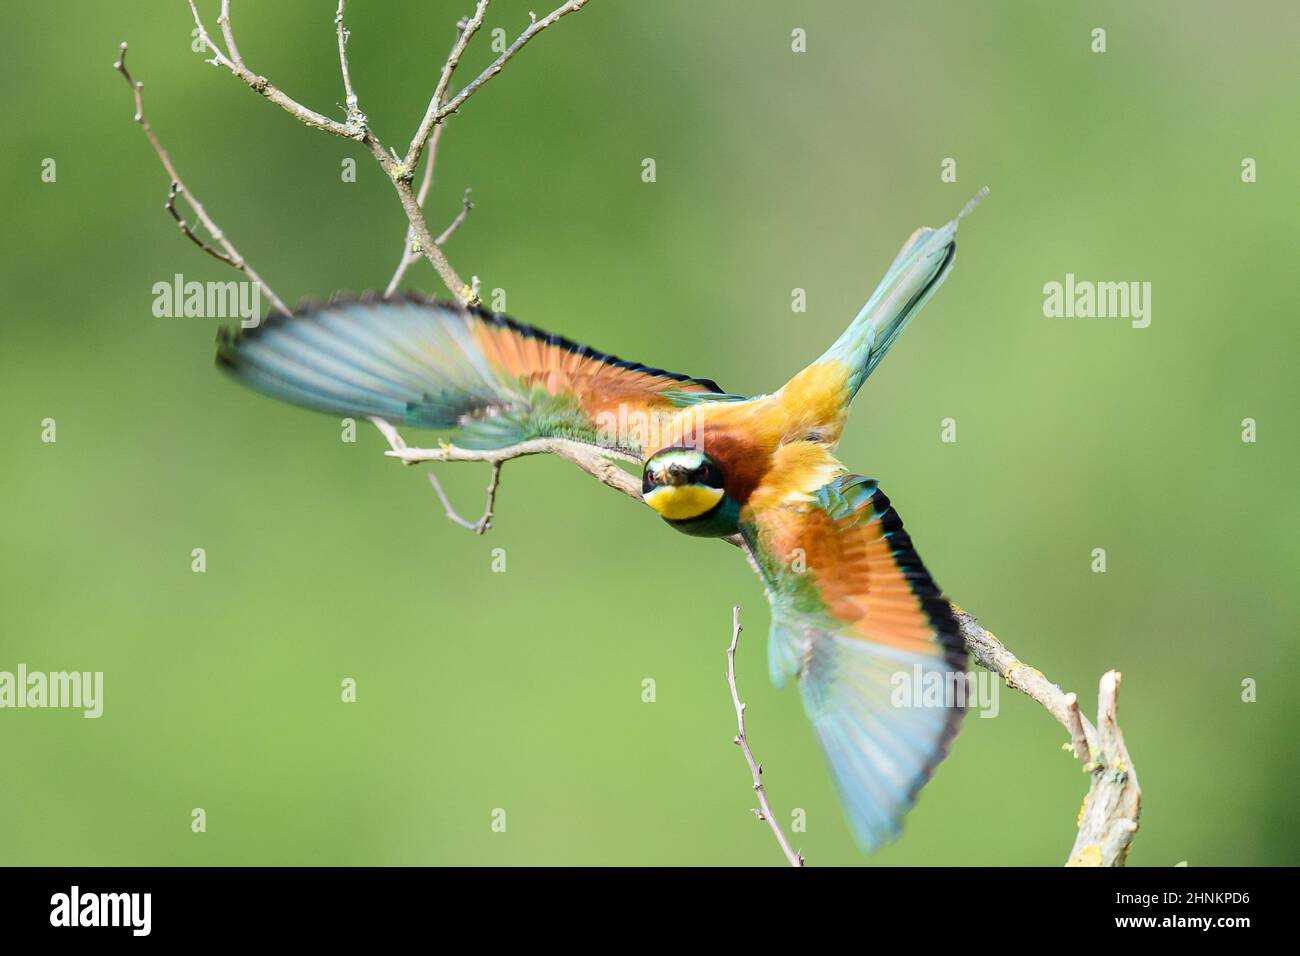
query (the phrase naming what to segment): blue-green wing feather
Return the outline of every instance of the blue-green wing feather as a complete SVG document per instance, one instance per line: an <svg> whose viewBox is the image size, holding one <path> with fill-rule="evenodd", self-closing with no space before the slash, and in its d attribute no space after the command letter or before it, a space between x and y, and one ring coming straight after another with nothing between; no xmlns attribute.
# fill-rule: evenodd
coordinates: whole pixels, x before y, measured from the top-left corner
<svg viewBox="0 0 1300 956"><path fill-rule="evenodd" d="M395 424L436 429L460 429L457 443L467 448L496 449L534 438L559 437L597 444L631 454L641 454L634 435L616 435L598 427L596 410L613 406L659 414L699 402L736 400L712 382L629 362L492 313L410 297L342 300L301 310L293 316L273 315L257 328L236 332L222 330L218 338L217 364L246 385L277 398L312 409L344 416L383 418Z"/></svg>
<svg viewBox="0 0 1300 956"><path fill-rule="evenodd" d="M818 361L838 360L851 368L847 391L850 399L884 357L897 338L941 285L951 270L956 248L955 237L960 221L985 195L986 190L982 190L953 220L938 228L923 227L912 234L897 255L881 281L850 326Z"/></svg>
<svg viewBox="0 0 1300 956"><path fill-rule="evenodd" d="M964 709L948 698L928 704L918 695L928 682L964 680L967 657L951 610L922 564L892 505L873 479L844 474L812 492L803 506L748 514L740 525L766 585L773 616L768 655L772 679L778 687L797 675L804 706L826 757L856 840L868 853L899 835L902 819L957 732ZM886 625L871 624L870 613L855 619L839 618L819 597L847 578L870 609L876 592L896 616L900 605L915 611L915 622L904 641ZM884 569L867 574L862 542L874 540L887 559ZM797 546L811 566L800 570L787 557ZM911 595L902 605L897 604L900 586Z"/></svg>

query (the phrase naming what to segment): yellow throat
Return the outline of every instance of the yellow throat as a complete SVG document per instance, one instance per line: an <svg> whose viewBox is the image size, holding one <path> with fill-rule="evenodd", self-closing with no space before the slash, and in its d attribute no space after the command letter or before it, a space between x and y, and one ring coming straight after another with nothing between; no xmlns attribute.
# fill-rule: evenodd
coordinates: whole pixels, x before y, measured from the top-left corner
<svg viewBox="0 0 1300 956"><path fill-rule="evenodd" d="M725 491L721 489L691 484L685 485L664 485L654 488L643 496L644 500L665 519L677 521L690 519L705 514L720 501Z"/></svg>

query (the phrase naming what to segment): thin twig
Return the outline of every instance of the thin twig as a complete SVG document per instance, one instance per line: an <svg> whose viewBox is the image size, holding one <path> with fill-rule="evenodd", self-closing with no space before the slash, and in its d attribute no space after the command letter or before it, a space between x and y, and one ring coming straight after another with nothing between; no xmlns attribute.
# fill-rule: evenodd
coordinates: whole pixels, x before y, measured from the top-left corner
<svg viewBox="0 0 1300 956"><path fill-rule="evenodd" d="M733 607L733 626L731 643L727 650L727 680L737 719L738 732L732 742L740 747L751 772L753 788L761 808L752 811L758 819L767 822L788 862L794 867L804 867L804 859L801 853L793 849L772 811L762 780L763 769L754 756L748 742L745 720L746 705L740 701L735 674L735 656L742 627L740 620L740 607Z"/></svg>
<svg viewBox="0 0 1300 956"><path fill-rule="evenodd" d="M444 101L452 76L473 36L482 24L490 0L478 0L474 14L467 20L458 22L458 36L445 63L428 108L410 144L404 163L406 168L413 171L418 164L422 153L436 127L442 123Z"/></svg>
<svg viewBox="0 0 1300 956"><path fill-rule="evenodd" d="M276 310L285 313L290 311L260 275L243 257L224 234L190 190L185 186L168 153L155 133L144 112L142 82L134 80L126 65L128 43L121 42L119 59L112 65L124 78L133 91L136 110L134 119L141 126L172 183L169 201L170 208L176 195L181 195L198 221L226 254L225 261L244 274L261 289ZM189 229L173 208L168 209L181 225L182 230L202 247L207 248Z"/></svg>
<svg viewBox="0 0 1300 956"><path fill-rule="evenodd" d="M173 180L170 184L167 201L165 205L166 210L176 222L181 232L205 252L222 262L239 269L238 263L229 256L215 249L197 236L175 208L175 199L182 191L181 185Z"/></svg>
<svg viewBox="0 0 1300 956"><path fill-rule="evenodd" d="M456 111L476 91L502 68L533 36L567 14L582 8L588 0L571 0L539 21L530 15L530 26L485 70L450 100L445 99L451 78L472 35L480 27L489 0L479 0L473 17L459 23L459 36L444 66L433 98L404 158L386 149L365 122L359 109L343 123L310 109L246 66L236 44L230 12L230 0L223 0L218 21L226 46L224 51L209 34L193 0L188 1L201 43L213 55L209 62L222 67L307 126L364 144L393 184L410 227L398 269L405 272L407 255L418 250L430 263L449 292L460 304L476 304L480 295L476 278L467 284L454 269L429 230L420 196L411 188L414 170L435 132L447 115ZM344 46L348 35L342 23L343 6L341 2L335 16L340 45L340 65L344 75L345 93L352 87ZM389 284L394 290L401 276Z"/></svg>
<svg viewBox="0 0 1300 956"><path fill-rule="evenodd" d="M341 73L345 94L345 108L347 112L348 124L358 130L365 130L366 118L359 108L359 102L352 85L346 47L349 33L344 24L346 0L339 0L335 21ZM228 46L231 38L228 37Z"/></svg>
<svg viewBox="0 0 1300 956"><path fill-rule="evenodd" d="M640 481L616 465L610 458L616 458L639 463L639 458L633 455L615 452L580 442L553 438L535 439L502 449L492 450L470 450L447 444L435 449L408 447L392 426L385 421L381 429L391 448L384 453L409 465L425 462L473 461L496 463L539 454L554 454L571 462L606 485L633 497L640 498ZM377 427L382 419L372 418ZM733 543L740 544L737 535Z"/></svg>
<svg viewBox="0 0 1300 956"><path fill-rule="evenodd" d="M458 93L438 109L434 121L439 123L449 115L458 111L468 98L502 70L507 62L522 49L525 44L543 30L568 14L578 11L586 4L588 0L570 0L540 20L530 14L530 24L508 48L492 63Z"/></svg>
<svg viewBox="0 0 1300 956"><path fill-rule="evenodd" d="M444 128L440 125L431 137L426 154L425 168L417 195L417 202L423 209L434 179L434 171L437 155L437 150Z"/></svg>
<svg viewBox="0 0 1300 956"><path fill-rule="evenodd" d="M408 181L394 177L393 182L411 229L411 245L421 253L432 265L445 286L457 301L464 305L477 303L477 294L472 284L465 283L452 266L431 234L419 202Z"/></svg>
<svg viewBox="0 0 1300 956"><path fill-rule="evenodd" d="M385 420L378 417L370 417L369 419L381 433L389 445L392 452L405 452L408 447L397 429Z"/></svg>
<svg viewBox="0 0 1300 956"><path fill-rule="evenodd" d="M458 49L461 53L468 42L467 30L477 30L487 6L488 0L484 0L480 9L476 10L477 24L473 18L461 19L457 24L457 38L444 66L438 89L435 93L435 102L441 103L445 99L447 86L459 61ZM437 122L428 138L422 179L416 198L416 204L422 211L434 179L434 171L440 143L445 127ZM420 259L422 251L413 230L408 228L403 244L398 264L385 290L386 298L394 293L408 268ZM453 230L449 227L434 243L440 247ZM458 225L464 218L459 215L452 225ZM467 188L465 195L465 205L469 205Z"/></svg>
<svg viewBox="0 0 1300 956"><path fill-rule="evenodd" d="M362 140L367 132L329 118L301 104L273 84L264 76L252 72L244 63L235 43L229 8L229 0L223 0L221 13L218 19L227 47L225 52L209 35L193 0L188 0L201 43L213 54L210 63L224 67L242 80L253 90L288 112L305 125L348 139Z"/></svg>
<svg viewBox="0 0 1300 956"><path fill-rule="evenodd" d="M404 244L402 259L385 289L384 297L392 296L409 267L422 258L418 245L408 237L407 242L414 246L417 250L408 254ZM471 199L471 190L467 188L463 196L462 207L455 218L434 241L436 246L441 247L445 244L466 220L474 205ZM426 170L432 169L433 148L427 154L428 158ZM417 201L423 204L423 197L427 190L423 184ZM476 291L471 284L471 291L476 297ZM426 185L429 180L426 171Z"/></svg>
<svg viewBox="0 0 1300 956"><path fill-rule="evenodd" d="M467 188L464 193L461 210L448 226L434 241L435 246L442 247L466 220L474 205L470 198L471 190ZM412 243L416 251L404 255L384 291L384 297L391 297L409 267L422 259L418 243ZM476 276L469 287L470 301L476 301L478 297L477 277ZM432 150L427 154L430 158L430 167L433 154Z"/></svg>
<svg viewBox="0 0 1300 956"><path fill-rule="evenodd" d="M1087 735L1084 728L1084 719L1078 707L1076 694L1070 692L1065 695L1068 721L1066 725L1071 734L1070 750L1077 759L1086 764L1090 759Z"/></svg>
<svg viewBox="0 0 1300 956"><path fill-rule="evenodd" d="M236 64L242 67L244 62L236 44L231 23L229 8L229 0L222 0L221 10L217 21L224 37L231 60Z"/></svg>
<svg viewBox="0 0 1300 956"><path fill-rule="evenodd" d="M211 63L225 68L259 94L264 96L309 127L363 143L393 184L410 226L412 242L431 264L451 294L464 305L477 301L472 286L461 279L432 238L415 193L411 190L409 169L403 162L388 153L380 141L367 126L332 120L298 102L262 76L249 70L238 53L229 10L229 0L223 0L219 21L229 53L223 51L206 30L193 0L188 0L201 42L213 55Z"/></svg>
<svg viewBox="0 0 1300 956"><path fill-rule="evenodd" d="M481 518L472 522L460 516L454 508L435 474L430 472L428 477L443 505L448 518L463 527L480 535L491 529L495 499L503 466L503 462L494 462L491 467L491 475L488 486L485 510Z"/></svg>
<svg viewBox="0 0 1300 956"><path fill-rule="evenodd" d="M464 222L474 207L471 197L471 190L467 188L463 194L462 203L462 209L442 233L436 238L435 243L439 246L444 245Z"/></svg>

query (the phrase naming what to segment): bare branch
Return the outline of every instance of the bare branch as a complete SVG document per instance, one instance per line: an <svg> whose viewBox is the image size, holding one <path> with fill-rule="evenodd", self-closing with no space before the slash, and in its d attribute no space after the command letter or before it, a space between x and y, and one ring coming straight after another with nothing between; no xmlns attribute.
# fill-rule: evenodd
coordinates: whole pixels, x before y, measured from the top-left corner
<svg viewBox="0 0 1300 956"><path fill-rule="evenodd" d="M468 450L446 443L435 449L408 447L394 428L386 422L381 429L390 445L390 450L384 453L409 465L424 462L474 461L496 463L539 454L553 454L570 461L608 486L636 498L640 499L640 482L615 464L611 457L639 463L638 457L570 440L546 438L530 440L507 448L492 450ZM371 418L377 426L382 419Z"/></svg>
<svg viewBox="0 0 1300 956"><path fill-rule="evenodd" d="M1141 799L1140 786L1116 719L1118 693L1121 675L1113 669L1102 676L1099 686L1097 737L1099 743L1093 753L1090 788L1080 812L1078 833L1066 866L1124 866L1131 841L1138 828Z"/></svg>
<svg viewBox="0 0 1300 956"><path fill-rule="evenodd" d="M448 518L463 527L480 535L490 531L496 495L503 463L497 462L492 464L491 476L487 490L487 500L483 516L476 521L472 522L460 516L455 510L435 474L430 472L428 477L443 505Z"/></svg>
<svg viewBox="0 0 1300 956"><path fill-rule="evenodd" d="M740 607L733 607L733 627L731 643L726 652L728 664L726 677L737 719L738 732L732 741L740 747L751 772L753 788L761 808L753 811L758 819L767 822L788 862L792 867L804 867L803 855L792 848L772 810L762 780L763 769L754 756L748 742L745 721L746 705L741 702L738 692L735 673L735 656L742 627L740 620Z"/></svg>
<svg viewBox="0 0 1300 956"><path fill-rule="evenodd" d="M409 235L406 242L413 246L415 251L407 253L407 244L403 245L403 254L398 266L385 289L384 297L392 296L409 267L417 262L422 258L418 243L414 242ZM442 233L433 241L438 248L444 245L466 220L474 205L470 198L471 190L467 188L463 196L462 209ZM421 187L417 202L422 206L430 178L429 174L432 168L434 152L432 147L439 134L435 132L435 137L427 154L425 182ZM471 284L470 291L473 298L477 299L477 291Z"/></svg>
<svg viewBox="0 0 1300 956"><path fill-rule="evenodd" d="M224 67L247 84L253 90L279 106L307 126L328 132L346 139L361 140L367 136L366 130L331 119L303 105L278 88L265 77L254 73L245 65L235 43L229 10L229 0L223 0L221 13L218 19L228 50L224 52L207 32L194 0L188 0L201 42L213 54L212 63Z"/></svg>
<svg viewBox="0 0 1300 956"><path fill-rule="evenodd" d="M1009 686L1025 694L1039 703L1070 733L1073 741L1076 731L1081 731L1089 749L1096 749L1096 731L1089 722L1078 713L1077 705L1072 708L1067 693L1037 670L1023 663L992 634L979 625L973 616L954 604L953 608L962 636L976 663L1002 676ZM1080 760L1086 762L1086 755L1075 751Z"/></svg>
<svg viewBox="0 0 1300 956"><path fill-rule="evenodd" d="M474 16L458 23L458 37L444 66L430 104L404 159L388 152L371 132L357 102L346 55L348 32L344 26L345 0L339 1L335 19L341 71L348 103L348 119L342 123L308 108L246 66L236 43L230 11L230 0L223 0L218 23L225 42L225 51L208 33L194 1L188 0L201 43L213 56L209 62L222 67L306 125L364 144L394 185L410 227L394 277L388 287L393 291L411 263L406 260L417 253L429 261L452 296L463 305L478 302L478 281L466 283L453 268L430 231L422 208L432 174L432 155L418 196L411 188L413 173L427 147L431 151L437 146L434 137L446 115L456 111L464 101L505 65L531 37L563 16L584 7L586 0L571 0L541 20L532 19L529 27L497 60L449 101L445 99L455 70L473 34L480 28L489 0L478 0Z"/></svg>
<svg viewBox="0 0 1300 956"><path fill-rule="evenodd" d="M231 23L230 12L230 0L222 0L221 12L218 17L218 24L222 32L231 60L236 64L242 67L244 62L236 44ZM199 28L202 32L202 24Z"/></svg>
<svg viewBox="0 0 1300 956"><path fill-rule="evenodd" d="M1113 670L1102 676L1096 728L1080 712L1075 693L1066 693L1037 670L1024 664L969 614L954 604L953 609L966 645L977 663L1002 676L1008 685L1035 700L1071 734L1067 748L1092 774L1092 783L1080 814L1078 835L1067 865L1123 866L1131 839L1136 831L1141 797L1136 775L1115 719L1119 674Z"/></svg>
<svg viewBox="0 0 1300 956"><path fill-rule="evenodd" d="M359 102L352 85L346 50L349 33L344 24L346 0L339 0L335 21L341 73L345 94L345 108L347 112L347 124L358 130L364 130L366 126L366 117L359 107ZM228 34L226 44L230 47L234 38ZM223 18L225 15L225 8L223 4Z"/></svg>
<svg viewBox="0 0 1300 956"><path fill-rule="evenodd" d="M1077 696L1071 692L1065 695L1067 710L1067 728L1071 734L1070 750L1077 759L1086 764L1090 759L1090 755L1084 723L1084 719L1078 708Z"/></svg>
<svg viewBox="0 0 1300 956"><path fill-rule="evenodd" d="M405 452L408 447L398 431L384 419L377 417L370 417L369 420L376 426L390 446L390 450L394 452Z"/></svg>
<svg viewBox="0 0 1300 956"><path fill-rule="evenodd" d="M444 245L459 228L468 217L475 205L470 198L471 190L467 188L464 193L462 201L462 209L447 227L434 241L440 247Z"/></svg>
<svg viewBox="0 0 1300 956"><path fill-rule="evenodd" d="M482 0L474 18L463 19L457 23L457 38L443 70L431 107L445 100L447 86L472 32L477 31L489 0ZM423 176L416 199L416 206L422 210L433 182L439 144L445 128L441 123L436 123L427 137L427 146L424 150L425 162ZM400 283L407 269L421 258L422 250L413 227L408 229L404 239L398 265L385 290L385 296L391 296ZM440 247L453 230L449 227L434 243ZM457 278L456 287L447 286L455 296L464 283ZM414 169L414 164L408 160L404 162L407 169ZM464 217L458 217L452 226L458 226ZM465 203L469 206L467 189Z"/></svg>
<svg viewBox="0 0 1300 956"><path fill-rule="evenodd" d="M475 301L474 288L459 277L432 237L417 197L410 187L411 176L408 165L388 153L366 125L359 110L350 114L347 122L332 120L294 100L263 76L253 73L244 63L235 42L228 0L223 0L219 22L227 47L224 52L208 33L193 0L188 0L201 42L213 54L212 63L224 67L258 93L266 97L307 126L363 143L393 183L410 225L412 247L419 250L431 264L453 296L464 305ZM336 12L336 25L341 26L340 14ZM341 54L341 65L346 59L345 49ZM345 81L345 86L350 86L350 74Z"/></svg>
<svg viewBox="0 0 1300 956"><path fill-rule="evenodd" d="M482 24L490 0L478 0L475 12L468 20L458 22L458 36L446 61L427 110L408 149L404 164L408 170L413 170L418 165L420 157L436 126L441 124L444 102L452 76L473 36Z"/></svg>
<svg viewBox="0 0 1300 956"><path fill-rule="evenodd" d="M205 252L222 262L239 269L239 267L235 260L210 246L194 233L175 208L175 199L182 190L181 184L173 180L170 185L165 209L175 220L181 232Z"/></svg>
<svg viewBox="0 0 1300 956"><path fill-rule="evenodd" d="M417 254L408 255L406 251L409 244L413 244L409 239L404 242L402 256L394 273L384 291L384 298L391 297L396 290L407 269L421 257Z"/></svg>
<svg viewBox="0 0 1300 956"><path fill-rule="evenodd" d="M412 251L422 255L434 268L444 285L457 301L465 305L476 303L478 299L477 290L474 283L467 284L456 272L431 234L417 197L407 181L395 179L394 184L411 228L410 241ZM396 283L390 279L390 285L395 289Z"/></svg>
<svg viewBox="0 0 1300 956"><path fill-rule="evenodd" d="M507 62L522 49L525 44L543 30L568 14L580 10L588 0L570 0L540 20L531 17L531 23L508 48L480 74L451 99L437 110L434 122L440 123L449 115L458 111L468 98L502 70Z"/></svg>
<svg viewBox="0 0 1300 956"><path fill-rule="evenodd" d="M126 65L127 43L121 42L119 59L112 65L124 78L133 91L136 110L134 119L141 126L167 174L171 183L167 207L184 232L201 247L212 254L217 253L196 237L173 207L176 195L182 196L198 221L224 252L225 256L217 256L245 275L261 289L276 310L286 313L290 310L251 265L240 254L189 189L185 187L168 153L155 133L144 112L142 82L134 80Z"/></svg>
<svg viewBox="0 0 1300 956"><path fill-rule="evenodd" d="M418 203L423 209L434 179L434 170L437 154L437 150L444 128L440 126L435 129L426 152L426 159L423 177L417 195Z"/></svg>

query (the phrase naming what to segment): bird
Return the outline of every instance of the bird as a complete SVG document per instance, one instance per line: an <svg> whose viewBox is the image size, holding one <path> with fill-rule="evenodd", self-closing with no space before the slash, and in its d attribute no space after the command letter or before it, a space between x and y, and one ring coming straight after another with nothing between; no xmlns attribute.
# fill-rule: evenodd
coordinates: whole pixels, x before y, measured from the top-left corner
<svg viewBox="0 0 1300 956"><path fill-rule="evenodd" d="M540 437L578 442L642 465L642 500L673 529L696 537L739 537L766 590L772 616L767 652L770 677L779 688L795 680L857 845L867 854L900 836L903 820L959 730L965 703L947 694L940 705L899 697L898 688L916 676L927 682L965 677L968 659L953 610L922 562L892 503L875 479L853 473L835 457L853 397L953 268L958 225L987 189L943 227L918 229L909 237L862 309L831 347L774 392L753 396L732 395L711 379L676 373L625 360L473 305L440 302L414 294L342 298L271 315L258 326L218 332L217 365L246 387L327 414L381 419L393 425L457 430L456 446L492 451Z"/></svg>

